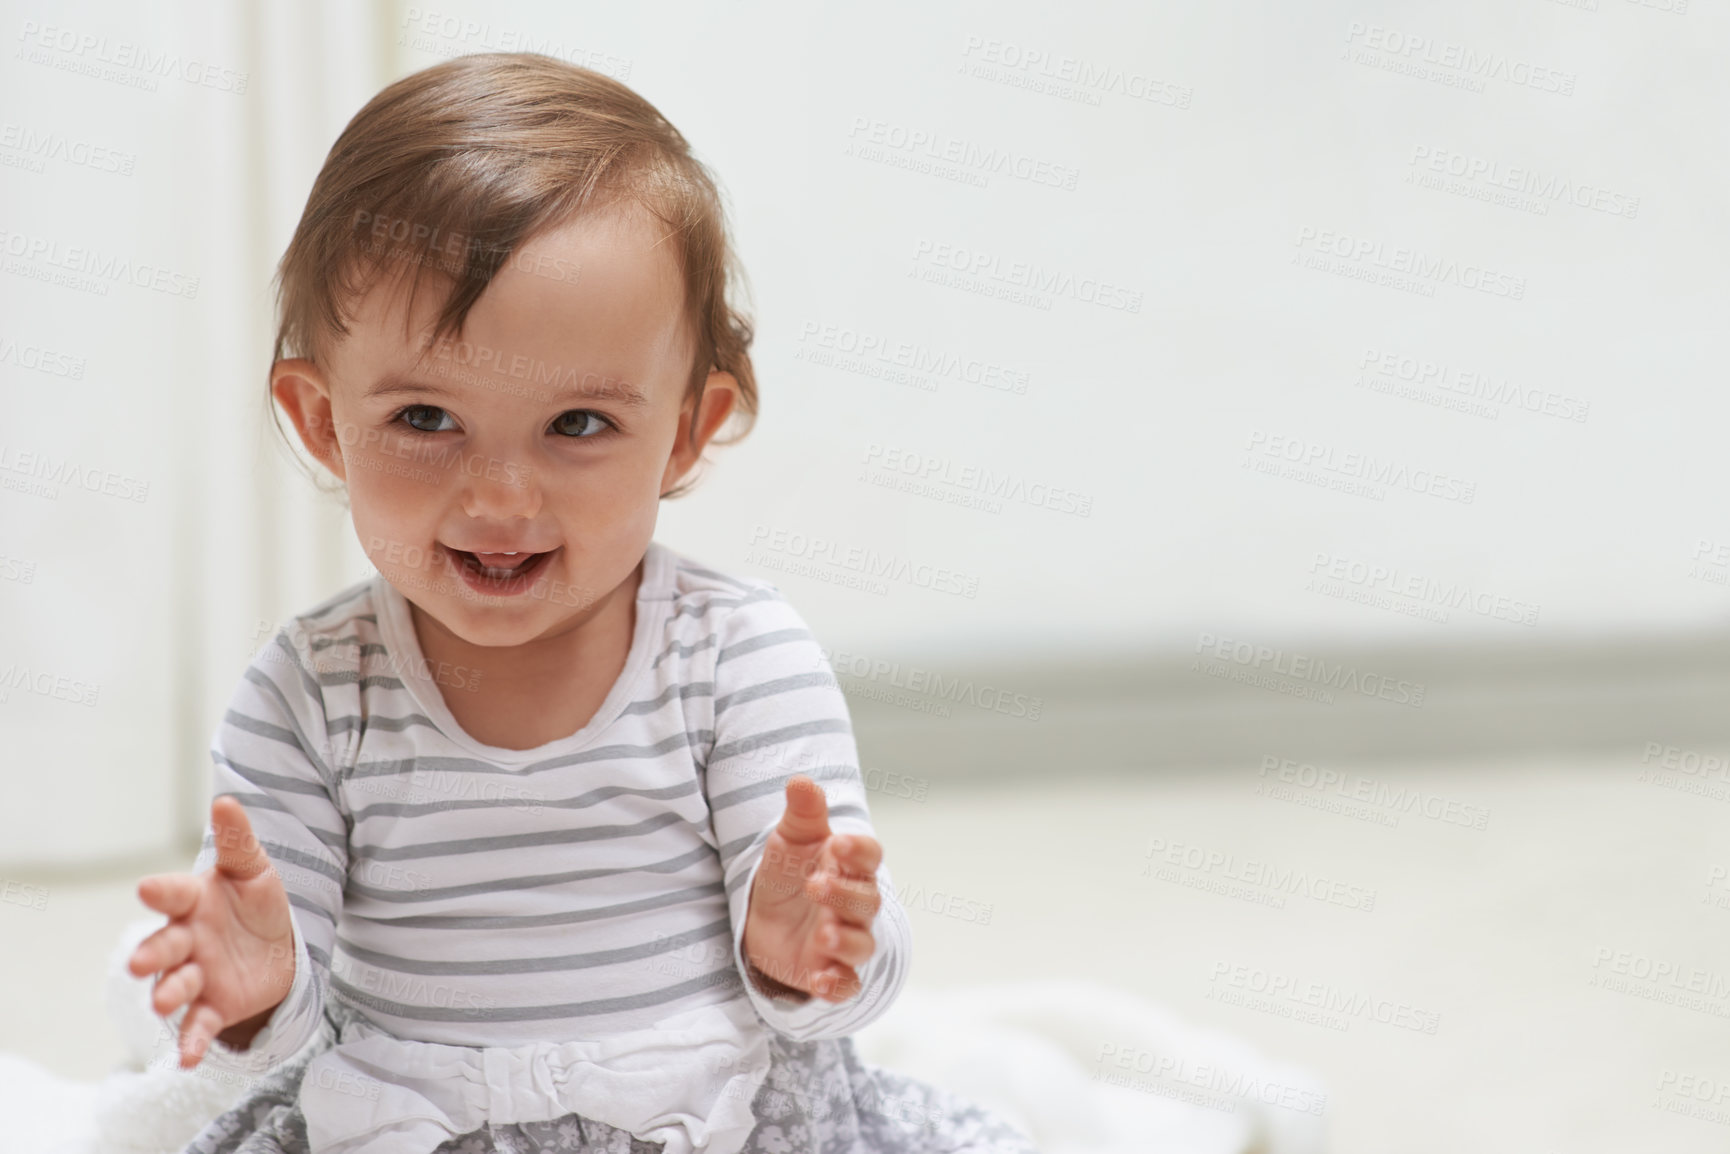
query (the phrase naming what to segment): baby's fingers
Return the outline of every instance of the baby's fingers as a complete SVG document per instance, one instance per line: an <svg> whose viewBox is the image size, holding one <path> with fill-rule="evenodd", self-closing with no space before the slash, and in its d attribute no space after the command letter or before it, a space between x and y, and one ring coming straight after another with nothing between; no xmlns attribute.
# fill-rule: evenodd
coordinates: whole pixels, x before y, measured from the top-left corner
<svg viewBox="0 0 1730 1154"><path fill-rule="evenodd" d="M189 962L176 968L156 983L151 1000L153 1007L159 1015L168 1016L181 1006L195 999L203 991L204 981L202 970L196 962Z"/></svg>
<svg viewBox="0 0 1730 1154"><path fill-rule="evenodd" d="M179 1044L179 1064L183 1069L195 1067L203 1056L211 1040L223 1027L222 1016L214 1008L204 1003L195 1003L188 1011L183 1020Z"/></svg>
<svg viewBox="0 0 1730 1154"><path fill-rule="evenodd" d="M192 931L184 924L170 923L151 934L138 946L128 960L128 969L134 976L143 977L178 965L190 956L194 939Z"/></svg>
<svg viewBox="0 0 1730 1154"><path fill-rule="evenodd" d="M819 928L816 936L818 946L838 960L852 966L861 965L870 958L875 948L874 938L868 930L842 924L826 923Z"/></svg>
<svg viewBox="0 0 1730 1154"><path fill-rule="evenodd" d="M839 868L851 876L860 877L870 877L874 875L883 857L882 846L875 837L859 834L836 835L831 840L831 848Z"/></svg>
<svg viewBox="0 0 1730 1154"><path fill-rule="evenodd" d="M169 873L147 876L139 881L136 892L141 901L149 907L172 917L183 917L197 905L200 889L199 879L189 874Z"/></svg>
<svg viewBox="0 0 1730 1154"><path fill-rule="evenodd" d="M807 895L811 900L832 908L844 921L861 926L869 925L881 904L881 895L874 879L860 880L832 874L814 875L807 885Z"/></svg>

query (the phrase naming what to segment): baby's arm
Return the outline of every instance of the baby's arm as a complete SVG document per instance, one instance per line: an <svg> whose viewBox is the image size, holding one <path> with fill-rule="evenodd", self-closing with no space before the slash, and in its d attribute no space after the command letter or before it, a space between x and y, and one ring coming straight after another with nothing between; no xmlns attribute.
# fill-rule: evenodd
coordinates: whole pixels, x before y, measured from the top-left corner
<svg viewBox="0 0 1730 1154"><path fill-rule="evenodd" d="M905 984L911 949L910 927L895 894L884 855L873 870L880 903L868 926L874 952L856 968L860 989L839 1003L808 995L809 980L798 989L756 977L742 946L757 875L764 867L764 848L784 816L787 780L799 773L821 786L831 833L875 838L844 697L821 650L802 618L775 589L755 589L718 621L714 693L714 740L703 777L722 860L733 929L733 953L752 1003L765 1021L783 1035L801 1041L852 1034L883 1014ZM768 975L798 980L798 974Z"/></svg>
<svg viewBox="0 0 1730 1154"><path fill-rule="evenodd" d="M335 769L322 696L308 654L297 650L283 629L245 671L211 745L213 798L228 795L237 802L286 893L292 942L292 969L282 965L281 1000L269 1013L227 1024L211 1043L203 1059L219 1067L259 1073L289 1058L315 1035L323 1012L332 948L347 870L349 822L336 803ZM179 885L202 878L219 860L212 821L207 819L203 844L188 875L165 875ZM195 998L164 1019L178 1031ZM200 961L201 968L224 964L219 950ZM177 918L163 931L176 931ZM289 954L286 942L275 950Z"/></svg>

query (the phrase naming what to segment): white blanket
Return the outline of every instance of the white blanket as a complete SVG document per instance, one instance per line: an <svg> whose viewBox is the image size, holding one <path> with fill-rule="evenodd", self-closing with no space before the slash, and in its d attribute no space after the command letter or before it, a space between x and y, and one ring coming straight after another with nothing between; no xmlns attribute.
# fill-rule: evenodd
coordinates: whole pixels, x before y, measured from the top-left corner
<svg viewBox="0 0 1730 1154"><path fill-rule="evenodd" d="M1027 1132L1044 1154L1320 1154L1324 1147L1325 1096L1313 1072L1272 1062L1232 1036L1187 1025L1163 1008L1128 993L1085 982L1041 981L984 985L939 992L909 986L884 1016L854 1037L862 1060L915 1076L996 1110ZM162 919L141 919L127 926L111 955L105 998L132 1060L97 1083L65 1080L20 1055L0 1053L0 1154L177 1154L206 1123L243 1095L245 1084L177 1069L173 1041L149 1005L151 982L126 973L124 961Z"/></svg>

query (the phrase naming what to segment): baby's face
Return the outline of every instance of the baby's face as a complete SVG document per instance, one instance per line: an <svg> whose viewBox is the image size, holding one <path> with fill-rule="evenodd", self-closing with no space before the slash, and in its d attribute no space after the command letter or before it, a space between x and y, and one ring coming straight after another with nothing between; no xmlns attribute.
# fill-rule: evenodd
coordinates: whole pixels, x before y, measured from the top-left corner
<svg viewBox="0 0 1730 1154"><path fill-rule="evenodd" d="M454 634L476 645L511 646L553 635L583 619L631 574L652 538L660 498L697 459L687 439L693 408L684 401L693 346L682 316L682 284L658 221L640 209L625 208L579 219L519 246L469 311L460 340L427 345L444 285L426 277L405 330L406 283L383 277L356 306L349 334L328 357L318 394L299 386L313 408L328 389L330 430L321 459L346 481L353 521L364 550L385 579ZM729 374L713 373L707 383L698 443L706 442L716 405L728 410L737 388Z"/></svg>

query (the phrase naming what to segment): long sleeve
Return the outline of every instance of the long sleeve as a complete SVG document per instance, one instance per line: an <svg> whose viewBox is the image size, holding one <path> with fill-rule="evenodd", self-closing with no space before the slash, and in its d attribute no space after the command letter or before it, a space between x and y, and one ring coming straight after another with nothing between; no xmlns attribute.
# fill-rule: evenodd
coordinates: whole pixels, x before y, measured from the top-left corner
<svg viewBox="0 0 1730 1154"><path fill-rule="evenodd" d="M323 698L310 655L296 648L287 629L282 629L247 667L212 741L212 798L227 793L241 802L253 830L283 882L289 898L294 944L294 976L288 994L245 1051L237 1051L213 1039L203 1060L219 1067L257 1074L290 1058L315 1036L323 1014L333 945L347 872L349 820L341 810ZM213 867L217 855L207 812L202 846L193 866L194 873ZM178 1027L184 1006L170 1019Z"/></svg>
<svg viewBox="0 0 1730 1154"><path fill-rule="evenodd" d="M839 1004L813 996L804 1002L768 996L750 980L742 946L749 898L765 845L785 810L785 782L796 772L812 777L824 791L832 831L874 835L844 695L823 652L801 617L773 586L763 585L746 594L718 623L714 672L714 740L702 775L722 860L733 933L733 955L753 1006L771 1028L797 1042L852 1034L884 1014L904 985L911 960L910 922L896 897L885 855L875 874L882 902L870 928L875 947L872 956L857 969L862 988Z"/></svg>

